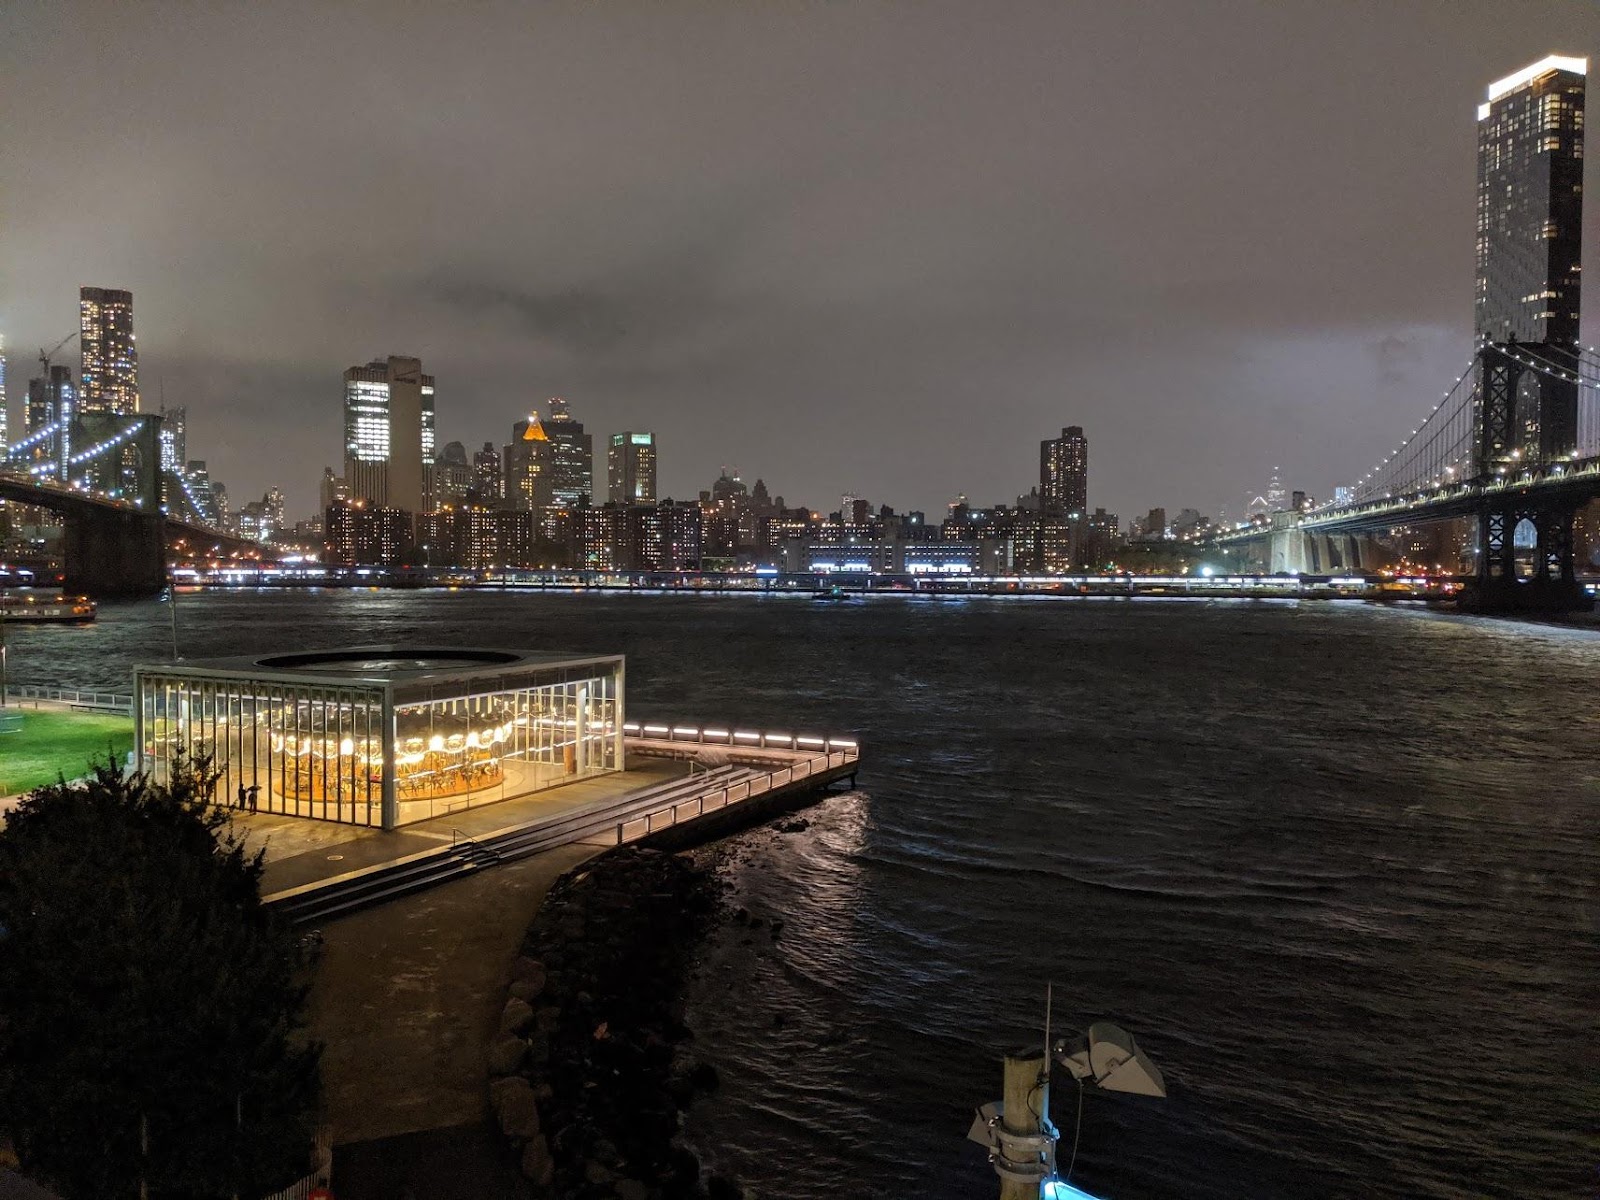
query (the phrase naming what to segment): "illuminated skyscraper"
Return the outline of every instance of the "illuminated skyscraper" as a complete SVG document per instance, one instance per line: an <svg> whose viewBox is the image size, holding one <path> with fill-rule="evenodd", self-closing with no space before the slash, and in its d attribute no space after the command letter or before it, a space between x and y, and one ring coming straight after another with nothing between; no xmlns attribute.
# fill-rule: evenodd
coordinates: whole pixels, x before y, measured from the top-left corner
<svg viewBox="0 0 1600 1200"><path fill-rule="evenodd" d="M8 410L5 383L5 360L3 335L0 335L0 459L3 459L9 447L8 432Z"/></svg>
<svg viewBox="0 0 1600 1200"><path fill-rule="evenodd" d="M593 439L580 422L572 418L564 399L554 396L549 402L550 415L544 426L551 448L550 504L561 509L577 506L581 497L593 497Z"/></svg>
<svg viewBox="0 0 1600 1200"><path fill-rule="evenodd" d="M182 473L186 463L186 409L182 407L170 409L163 407L160 414L162 423L160 428L161 468L164 472Z"/></svg>
<svg viewBox="0 0 1600 1200"><path fill-rule="evenodd" d="M364 501L381 508L394 508L415 514L426 511L426 474L423 463L432 461L434 377L423 374L418 358L392 356L345 371L345 476L351 499Z"/></svg>
<svg viewBox="0 0 1600 1200"><path fill-rule="evenodd" d="M1087 509L1087 440L1081 427L1072 426L1063 428L1061 438L1042 441L1041 447L1039 491L1041 510L1045 516L1084 516Z"/></svg>
<svg viewBox="0 0 1600 1200"><path fill-rule="evenodd" d="M481 449L473 457L474 488L485 502L499 500L503 495L501 456L492 443L486 441Z"/></svg>
<svg viewBox="0 0 1600 1200"><path fill-rule="evenodd" d="M1529 345L1530 352L1566 370L1575 370L1579 332L1582 227L1583 121L1587 59L1550 56L1488 86L1487 102L1478 108L1478 190L1475 325L1479 338L1492 343L1520 342ZM1548 458L1571 452L1576 443L1577 384L1528 372L1521 382L1517 420L1524 445Z"/></svg>
<svg viewBox="0 0 1600 1200"><path fill-rule="evenodd" d="M654 504L657 500L657 467L655 435L651 432L630 432L612 434L608 454L608 483L609 497L612 502L626 504L647 503Z"/></svg>
<svg viewBox="0 0 1600 1200"><path fill-rule="evenodd" d="M45 435L27 452L36 467L48 461L56 464L55 470L49 473L57 479L65 478L67 473L66 458L71 454L70 429L61 427L64 415L68 427L77 401L70 367L52 364L47 377L30 379L26 411L27 430L30 437L54 425L55 431Z"/></svg>
<svg viewBox="0 0 1600 1200"><path fill-rule="evenodd" d="M133 327L131 291L83 286L80 290L81 361L79 406L86 413L105 412L128 415L140 412L136 348Z"/></svg>
<svg viewBox="0 0 1600 1200"><path fill-rule="evenodd" d="M536 413L530 413L528 419L514 423L512 440L504 447L504 496L506 507L517 510L530 510L541 512L551 506L553 450L550 438Z"/></svg>

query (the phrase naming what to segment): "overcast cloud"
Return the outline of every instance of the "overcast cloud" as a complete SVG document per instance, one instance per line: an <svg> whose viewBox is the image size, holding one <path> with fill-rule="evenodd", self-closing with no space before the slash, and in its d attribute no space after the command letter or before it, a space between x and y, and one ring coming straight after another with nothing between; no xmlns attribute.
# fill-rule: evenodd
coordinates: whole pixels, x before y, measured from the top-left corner
<svg viewBox="0 0 1600 1200"><path fill-rule="evenodd" d="M1589 2L1151 2L382 4L18 4L0 6L0 329L6 336L14 424L36 350L74 329L79 284L133 289L145 403L188 406L190 448L241 502L278 483L308 516L323 465L340 466L342 369L388 353L417 354L437 377L440 440L506 441L512 422L558 393L592 432L657 429L664 493L691 497L728 464L794 502L830 510L843 490L932 514L959 491L982 503L1009 501L1036 481L1038 440L1080 423L1091 441L1090 502L1128 516L1154 505L1238 512L1278 464L1288 484L1324 495L1398 442L1460 371L1470 351L1476 107L1487 82L1550 52L1595 52L1600 10Z"/></svg>

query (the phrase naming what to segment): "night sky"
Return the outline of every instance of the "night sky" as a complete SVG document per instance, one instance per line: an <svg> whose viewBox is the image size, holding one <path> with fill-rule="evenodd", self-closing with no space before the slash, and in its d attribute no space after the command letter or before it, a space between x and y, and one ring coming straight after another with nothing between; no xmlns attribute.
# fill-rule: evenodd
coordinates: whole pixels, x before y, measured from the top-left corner
<svg viewBox="0 0 1600 1200"><path fill-rule="evenodd" d="M0 314L14 427L36 352L74 329L80 284L132 288L145 404L187 405L190 455L206 459L236 505L280 484L295 516L310 515L323 465L341 466L341 371L378 355L416 354L437 377L440 441L505 442L512 422L558 393L592 432L658 430L663 494L690 498L726 464L789 500L829 511L844 491L934 515L959 491L978 503L1009 502L1037 480L1038 440L1080 423L1091 439L1090 502L1129 517L1157 504L1238 515L1278 463L1288 484L1324 496L1402 438L1466 364L1471 344L1476 107L1488 82L1549 53L1600 54L1600 5L1583 2L1154 2L409 4L28 4L0 8ZM1585 340L1600 341L1600 297L1589 297ZM1586 241L1600 247L1600 204L1590 203Z"/></svg>

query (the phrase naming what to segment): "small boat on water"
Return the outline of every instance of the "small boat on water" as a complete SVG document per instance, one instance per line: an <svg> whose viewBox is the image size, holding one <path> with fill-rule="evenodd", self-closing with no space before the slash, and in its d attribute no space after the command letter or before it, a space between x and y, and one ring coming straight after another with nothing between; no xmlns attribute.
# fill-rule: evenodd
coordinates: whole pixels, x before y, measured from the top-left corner
<svg viewBox="0 0 1600 1200"><path fill-rule="evenodd" d="M812 595L813 601L826 602L845 602L850 600L852 596L836 583L828 588L815 590Z"/></svg>
<svg viewBox="0 0 1600 1200"><path fill-rule="evenodd" d="M85 624L93 622L97 615L97 605L87 597L73 597L58 593L38 592L28 588L0 592L0 620L13 623L44 624Z"/></svg>

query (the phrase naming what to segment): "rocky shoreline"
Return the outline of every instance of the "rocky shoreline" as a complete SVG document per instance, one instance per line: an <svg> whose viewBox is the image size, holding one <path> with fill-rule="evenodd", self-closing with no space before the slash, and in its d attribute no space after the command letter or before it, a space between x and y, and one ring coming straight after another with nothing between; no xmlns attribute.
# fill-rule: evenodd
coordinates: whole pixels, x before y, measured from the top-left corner
<svg viewBox="0 0 1600 1200"><path fill-rule="evenodd" d="M703 1180L700 1161L681 1141L682 1115L698 1093L717 1087L716 1070L694 1058L679 997L696 948L719 911L721 890L713 871L684 856L630 846L602 855L565 876L552 888L524 939L522 953L514 963L499 1031L490 1049L490 1099L497 1123L520 1157L523 1173L541 1195L569 1200L728 1200L745 1194L734 1181L715 1175Z"/></svg>

